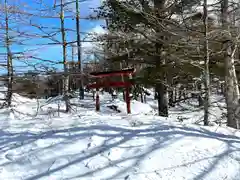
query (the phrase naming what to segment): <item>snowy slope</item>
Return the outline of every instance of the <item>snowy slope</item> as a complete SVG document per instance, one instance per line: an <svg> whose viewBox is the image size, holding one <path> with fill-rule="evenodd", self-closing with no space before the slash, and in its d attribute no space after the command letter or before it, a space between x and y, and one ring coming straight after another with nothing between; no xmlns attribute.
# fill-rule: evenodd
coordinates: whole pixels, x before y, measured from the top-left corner
<svg viewBox="0 0 240 180"><path fill-rule="evenodd" d="M39 109L36 102L32 100L27 101L14 107L14 110L1 110L0 121L1 130L0 137L0 179L19 180L23 179L28 180L45 179L58 180L62 179L105 180L121 179L124 180L170 180L175 179L180 180L185 179L190 180L194 179L198 180L202 179L211 180L240 180L240 132L229 128L217 127L206 127L182 124L171 121L166 121L166 119L151 115L145 115L151 108L147 105L142 105L138 102L132 104L135 113L131 115L127 115L123 113L116 113L108 109L105 104L111 104L110 97L103 95L100 97L102 100L102 112L98 113L94 111L94 101L87 99L80 102L74 100L80 106L73 110L72 114L56 113L57 103L46 104ZM126 105L122 103L122 110ZM148 109L142 114L143 109ZM44 104L42 99L40 104Z"/></svg>

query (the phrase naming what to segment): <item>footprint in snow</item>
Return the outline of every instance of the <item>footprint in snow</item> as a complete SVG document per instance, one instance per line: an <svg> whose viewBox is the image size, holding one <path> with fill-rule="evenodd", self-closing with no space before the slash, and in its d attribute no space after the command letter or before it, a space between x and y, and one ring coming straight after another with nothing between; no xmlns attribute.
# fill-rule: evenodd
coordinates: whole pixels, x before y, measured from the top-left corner
<svg viewBox="0 0 240 180"><path fill-rule="evenodd" d="M5 153L5 158L10 161L14 161L15 157L14 159L14 154L10 153L6 154Z"/></svg>
<svg viewBox="0 0 240 180"><path fill-rule="evenodd" d="M129 179L129 175L128 175L124 177L124 180L128 180Z"/></svg>

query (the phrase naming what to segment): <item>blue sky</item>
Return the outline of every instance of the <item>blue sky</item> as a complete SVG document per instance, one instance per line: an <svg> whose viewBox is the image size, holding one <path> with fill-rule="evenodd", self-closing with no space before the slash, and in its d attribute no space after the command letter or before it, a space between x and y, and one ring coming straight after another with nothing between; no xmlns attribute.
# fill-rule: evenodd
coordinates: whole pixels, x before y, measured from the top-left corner
<svg viewBox="0 0 240 180"><path fill-rule="evenodd" d="M53 42L47 39L35 38L28 41L24 41L27 45L22 46L13 44L11 48L13 52L26 50L30 55L31 53L35 56L37 56L40 58L49 60L54 61L62 61L62 47L58 45L51 45L37 46L34 44L45 44ZM80 9L80 17L86 17L93 13L93 9L97 7L101 4L101 0L88 0L79 3ZM81 32L90 32L98 30L100 26L104 24L104 20L85 20L81 19L80 22ZM45 4L38 4L35 2L39 0L20 0L25 2L25 6L21 4L22 7L26 9L28 12L32 10L42 8L46 9L46 7L53 7L54 1L56 0L42 0ZM40 25L47 27L60 27L60 20L56 18L43 18L33 17L31 19L32 23ZM65 28L74 29L76 28L76 21L70 18L66 18L65 23ZM19 26L19 28L22 31L37 33L41 32L36 28L31 27ZM67 32L67 41L76 41L76 34L72 32ZM23 68L24 63L15 61L16 66L21 66L21 70L20 67L17 69L19 72L30 68ZM75 9L75 3L66 7L72 11L76 10ZM71 60L71 55L70 48L68 48L68 59ZM55 36L56 39L61 41L61 33ZM54 65L55 68L61 69L63 65L57 65L59 66ZM82 56L85 61L86 59L84 53ZM81 34L81 38L84 38L85 34ZM5 51L4 49L0 49L1 53ZM32 51L30 50L39 48L38 50ZM68 14L66 11L66 16L67 16L73 13ZM33 63L37 62L36 60L32 60ZM60 0L57 0L57 4L59 4ZM14 2L16 3L20 1L19 0ZM72 1L70 0L64 0L67 1ZM89 46L89 43L86 44ZM85 44L82 45L85 46Z"/></svg>

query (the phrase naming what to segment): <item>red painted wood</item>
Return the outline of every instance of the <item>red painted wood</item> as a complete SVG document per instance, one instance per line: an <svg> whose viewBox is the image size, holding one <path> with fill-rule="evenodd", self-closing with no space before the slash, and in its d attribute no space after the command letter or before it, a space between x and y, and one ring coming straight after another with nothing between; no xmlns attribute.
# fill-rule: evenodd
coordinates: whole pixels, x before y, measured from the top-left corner
<svg viewBox="0 0 240 180"><path fill-rule="evenodd" d="M117 71L113 71L103 72L93 72L89 74L92 76L98 78L104 77L115 76L119 76L123 75L124 76L128 76L129 74L133 74L135 71L135 69L133 68L129 69Z"/></svg>
<svg viewBox="0 0 240 180"><path fill-rule="evenodd" d="M129 87L126 87L126 99L125 97L126 101L127 109L127 113L130 114L131 113L130 102L130 98Z"/></svg>
<svg viewBox="0 0 240 180"><path fill-rule="evenodd" d="M100 83L96 83L90 84L86 87L90 88L94 88L109 87L129 87L133 85L131 82L104 82Z"/></svg>
<svg viewBox="0 0 240 180"><path fill-rule="evenodd" d="M100 111L100 105L99 92L97 90L96 95L96 111Z"/></svg>

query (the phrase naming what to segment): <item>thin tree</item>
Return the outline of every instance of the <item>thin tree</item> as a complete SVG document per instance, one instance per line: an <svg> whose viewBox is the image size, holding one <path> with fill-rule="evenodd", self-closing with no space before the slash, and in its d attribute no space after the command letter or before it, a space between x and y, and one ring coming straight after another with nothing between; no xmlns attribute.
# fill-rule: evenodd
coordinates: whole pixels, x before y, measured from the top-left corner
<svg viewBox="0 0 240 180"><path fill-rule="evenodd" d="M13 71L12 56L10 48L10 44L9 31L9 27L8 10L8 5L7 0L5 0L4 7L5 5L5 41L7 53L7 63L8 79L8 83L7 98L7 106L9 107L11 106L12 92L13 76Z"/></svg>
<svg viewBox="0 0 240 180"><path fill-rule="evenodd" d="M83 82L82 69L81 52L81 45L80 28L80 17L79 8L79 4L78 0L76 0L76 23L77 39L77 46L78 62L78 69L80 74L79 83L78 81L79 85L79 95L80 99L84 99L84 93Z"/></svg>
<svg viewBox="0 0 240 180"><path fill-rule="evenodd" d="M224 38L223 42L224 54L225 75L225 94L227 109L227 125L234 128L238 128L239 124L236 122L239 122L239 116L236 116L236 111L238 106L239 96L238 82L237 80L234 62L234 56L232 56L232 42L231 35L229 31L230 26L228 10L229 6L229 4L228 0L222 0L221 8L222 22L222 26L224 33Z"/></svg>
<svg viewBox="0 0 240 180"><path fill-rule="evenodd" d="M209 49L208 32L208 17L207 0L204 0L203 9L203 15L204 33L204 82L205 90L204 107L204 125L208 125L209 123L209 115L210 97L210 83L209 66Z"/></svg>
<svg viewBox="0 0 240 180"><path fill-rule="evenodd" d="M66 55L67 46L65 30L64 21L64 4L63 0L61 0L61 7L60 5L61 10L60 14L61 26L62 44L63 52L63 58L64 74L63 87L65 103L66 105L66 112L69 112L70 110L70 103L68 95L69 78L68 74L67 59L67 53Z"/></svg>
<svg viewBox="0 0 240 180"><path fill-rule="evenodd" d="M156 82L156 88L158 104L158 112L160 116L168 117L168 99L166 81L166 74L164 73L162 73L160 78L160 82ZM162 46L163 46L162 42L156 42L155 46L156 50L156 54L155 58L156 68L160 70L161 66L165 64L165 61L161 55L162 53ZM154 0L154 6L156 10L156 19L159 20L161 19L161 12L164 8L165 0L161 1ZM159 27L156 27L156 35L158 38L159 34Z"/></svg>

